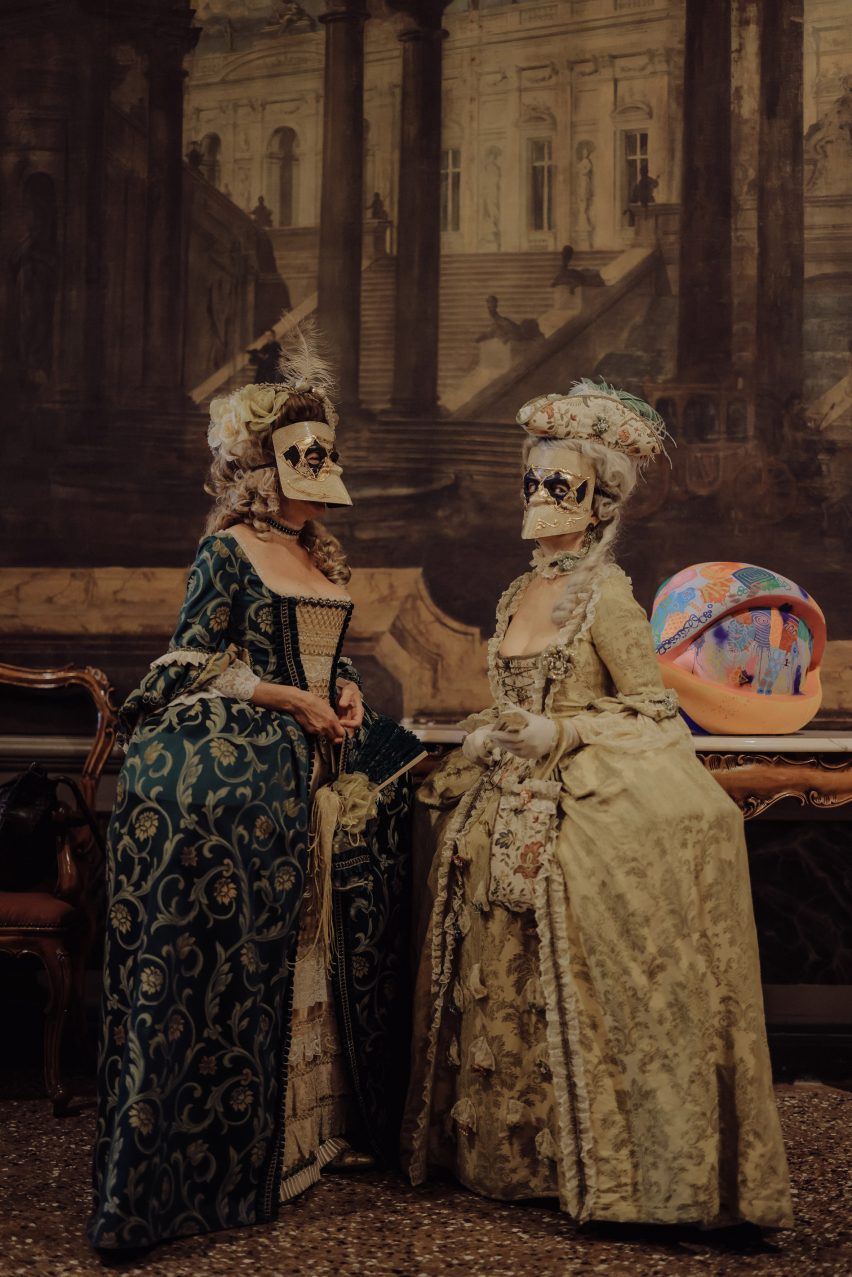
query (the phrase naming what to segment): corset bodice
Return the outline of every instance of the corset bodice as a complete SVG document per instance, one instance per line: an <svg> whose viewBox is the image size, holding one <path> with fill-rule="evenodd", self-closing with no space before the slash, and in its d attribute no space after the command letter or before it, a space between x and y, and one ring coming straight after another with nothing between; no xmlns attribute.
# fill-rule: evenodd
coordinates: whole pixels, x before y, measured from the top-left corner
<svg viewBox="0 0 852 1277"><path fill-rule="evenodd" d="M353 607L351 600L308 595L283 596L270 589L259 576L246 555L235 541L231 541L239 576L232 597L227 637L244 651L253 671L266 681L300 687L326 699L331 699L340 654Z"/></svg>
<svg viewBox="0 0 852 1277"><path fill-rule="evenodd" d="M500 700L505 705L513 705L533 713L541 713L543 708L544 694L544 680L540 665L540 658L538 654L530 656L517 656L505 657L498 655L496 661L496 672L500 693Z"/></svg>

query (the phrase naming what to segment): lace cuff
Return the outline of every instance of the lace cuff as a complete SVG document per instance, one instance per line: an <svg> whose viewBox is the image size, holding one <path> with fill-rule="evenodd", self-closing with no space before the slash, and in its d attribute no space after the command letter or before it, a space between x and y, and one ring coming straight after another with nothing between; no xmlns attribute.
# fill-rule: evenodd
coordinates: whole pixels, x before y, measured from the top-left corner
<svg viewBox="0 0 852 1277"><path fill-rule="evenodd" d="M261 680L244 661L237 659L221 673L210 683L210 690L224 696L245 700L251 700L255 689Z"/></svg>
<svg viewBox="0 0 852 1277"><path fill-rule="evenodd" d="M175 647L155 659L141 684L130 694L119 712L120 734L127 741L142 721L151 714L163 710L167 705L188 704L202 698L226 695L249 699L258 681L243 658L243 650L230 643L225 649L212 651L204 648Z"/></svg>

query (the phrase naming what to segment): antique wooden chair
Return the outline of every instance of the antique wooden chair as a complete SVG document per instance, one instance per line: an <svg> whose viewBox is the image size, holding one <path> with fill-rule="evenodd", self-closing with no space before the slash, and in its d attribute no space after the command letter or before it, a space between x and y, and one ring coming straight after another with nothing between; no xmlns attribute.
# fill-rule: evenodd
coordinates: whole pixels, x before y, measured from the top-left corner
<svg viewBox="0 0 852 1277"><path fill-rule="evenodd" d="M96 846L87 825L79 823L68 804L60 801L53 816L57 837L57 873L55 885L37 891L0 891L0 950L14 955L31 954L39 958L47 973L50 994L44 1025L44 1072L46 1089L56 1116L64 1114L72 1093L61 1077L61 1049L64 1030L72 1015L83 1024L83 994L86 959L96 932L95 912L89 888L92 877L91 867ZM38 670L0 663L0 685L46 692L59 689L78 689L88 694L96 712L96 730L80 774L74 777L90 809L94 812L98 783L115 741L116 721L111 689L105 675L98 669L67 667L56 670Z"/></svg>

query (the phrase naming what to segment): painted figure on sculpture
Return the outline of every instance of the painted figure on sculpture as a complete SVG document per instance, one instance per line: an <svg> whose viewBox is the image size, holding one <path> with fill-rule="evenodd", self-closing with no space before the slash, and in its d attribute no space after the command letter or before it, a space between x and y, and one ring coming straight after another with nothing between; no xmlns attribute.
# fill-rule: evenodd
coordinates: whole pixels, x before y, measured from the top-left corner
<svg viewBox="0 0 852 1277"><path fill-rule="evenodd" d="M125 1251L179 1236L267 1220L335 1163L350 1167L395 1155L405 1076L409 768L422 754L417 738L363 704L356 670L341 653L353 606L345 587L350 575L340 544L315 521L326 505L351 505L338 460L329 376L304 334L297 333L278 370L263 364L267 379L212 403L209 439L214 456L207 489L215 498L172 642L121 709L128 747L109 830L108 903L91 1242L103 1252Z"/></svg>
<svg viewBox="0 0 852 1277"><path fill-rule="evenodd" d="M419 790L417 824L432 864L429 882L434 901L418 974L411 1080L403 1131L403 1159L414 1185L442 1169L476 1192L503 1200L554 1197L575 1220L670 1224L788 1226L792 1220L787 1168L772 1088L742 815L697 760L674 693L663 688L648 622L612 552L623 510L641 466L662 452L666 428L649 405L609 386L582 381L567 394L544 395L524 405L517 418L527 433L522 536L537 541L530 571L511 584L500 601L488 657L494 705L466 720L467 737Z"/></svg>

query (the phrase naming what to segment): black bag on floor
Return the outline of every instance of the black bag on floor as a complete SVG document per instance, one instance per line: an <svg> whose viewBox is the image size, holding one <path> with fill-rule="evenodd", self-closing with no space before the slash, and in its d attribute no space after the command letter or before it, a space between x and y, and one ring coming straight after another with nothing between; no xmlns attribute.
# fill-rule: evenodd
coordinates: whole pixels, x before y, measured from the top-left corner
<svg viewBox="0 0 852 1277"><path fill-rule="evenodd" d="M66 822L72 826L88 825L99 848L103 849L103 841L93 816L76 782L67 776L52 777L34 762L28 769L0 785L0 891L26 891L40 888L51 890L56 882L58 829L52 817L58 805L57 789L61 784L67 785L73 792L78 811Z"/></svg>

